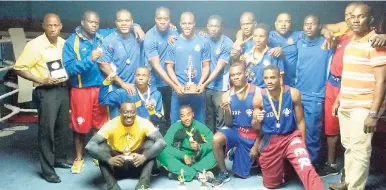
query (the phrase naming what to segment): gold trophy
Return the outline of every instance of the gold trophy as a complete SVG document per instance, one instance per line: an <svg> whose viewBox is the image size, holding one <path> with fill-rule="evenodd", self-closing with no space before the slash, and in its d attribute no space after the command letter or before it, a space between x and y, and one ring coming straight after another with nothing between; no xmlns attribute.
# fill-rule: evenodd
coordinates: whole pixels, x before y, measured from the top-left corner
<svg viewBox="0 0 386 190"><path fill-rule="evenodd" d="M133 156L131 155L132 153L132 145L129 143L127 142L129 141L127 136L126 138L126 145L123 150L123 156L125 160L131 161L133 160Z"/></svg>
<svg viewBox="0 0 386 190"><path fill-rule="evenodd" d="M179 185L184 185L184 180L185 182L184 175L184 171L182 168L180 171L180 175L178 177Z"/></svg>
<svg viewBox="0 0 386 190"><path fill-rule="evenodd" d="M188 58L188 66L184 71L187 76L188 80L189 81L185 84L184 91L185 94L197 94L197 84L196 84L191 80L196 77L197 72L193 65L192 57L191 54Z"/></svg>

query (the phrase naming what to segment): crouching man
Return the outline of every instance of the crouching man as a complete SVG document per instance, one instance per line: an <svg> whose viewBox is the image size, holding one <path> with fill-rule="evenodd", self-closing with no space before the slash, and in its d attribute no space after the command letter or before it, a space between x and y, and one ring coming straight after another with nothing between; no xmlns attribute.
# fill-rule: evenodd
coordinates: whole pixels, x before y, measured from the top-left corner
<svg viewBox="0 0 386 190"><path fill-rule="evenodd" d="M148 188L150 184L150 178L151 172L155 163L155 158L164 148L166 144L160 133L149 120L136 116L136 105L132 102L123 102L120 107L120 116L117 117L107 122L89 142L86 147L87 150L93 158L99 160L101 173L106 181L108 190L121 190L116 179L117 176L123 176L125 177L129 175L140 176L139 181L134 189Z"/></svg>

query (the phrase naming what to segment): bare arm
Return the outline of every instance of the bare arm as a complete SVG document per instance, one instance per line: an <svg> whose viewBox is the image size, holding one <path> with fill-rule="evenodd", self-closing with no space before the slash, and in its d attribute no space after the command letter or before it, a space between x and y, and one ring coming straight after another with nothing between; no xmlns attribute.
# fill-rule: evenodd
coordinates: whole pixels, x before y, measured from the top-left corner
<svg viewBox="0 0 386 190"><path fill-rule="evenodd" d="M145 150L145 151L143 154L147 160L153 159L154 158L158 156L161 151L165 148L166 144L166 143L163 138L159 130L157 130L148 135L148 138L154 141L155 143L149 149Z"/></svg>
<svg viewBox="0 0 386 190"><path fill-rule="evenodd" d="M333 24L328 24L324 25L321 31L321 34L326 35L326 34L330 34L333 35L333 33L337 33L344 32L345 29L347 29L347 25L345 21Z"/></svg>
<svg viewBox="0 0 386 190"><path fill-rule="evenodd" d="M109 76L112 72L113 74L113 71L109 63L107 63L99 62L99 65L102 72L107 76ZM123 88L123 86L125 83L117 74L114 78L113 76L113 81L118 85Z"/></svg>
<svg viewBox="0 0 386 190"><path fill-rule="evenodd" d="M17 75L21 77L30 81L32 81L36 83L43 84L43 79L40 78L34 75L28 70L14 70Z"/></svg>
<svg viewBox="0 0 386 190"><path fill-rule="evenodd" d="M386 65L381 65L383 66L378 66L374 67L375 81L375 87L372 105L370 110L378 112L384 100L386 88Z"/></svg>
<svg viewBox="0 0 386 190"><path fill-rule="evenodd" d="M227 63L223 61L219 60L215 68L211 74L210 74L208 79L207 79L203 85L206 86L216 78L220 72L224 67Z"/></svg>
<svg viewBox="0 0 386 190"><path fill-rule="evenodd" d="M173 81L168 75L165 70L161 66L159 57L154 57L153 59L149 60L152 66L160 77L161 77L161 79L167 83L170 87L175 88L176 88L176 84Z"/></svg>
<svg viewBox="0 0 386 190"><path fill-rule="evenodd" d="M173 82L179 86L182 86L179 82L176 76L174 69L174 63L166 63L166 66L167 72L170 78Z"/></svg>
<svg viewBox="0 0 386 190"><path fill-rule="evenodd" d="M230 127L233 126L233 122L230 108L229 95L229 91L228 91L224 93L223 92L222 99L222 103L221 107L223 108L224 112L224 121L226 125L226 126Z"/></svg>
<svg viewBox="0 0 386 190"><path fill-rule="evenodd" d="M305 131L306 127L305 125L304 114L301 102L301 96L300 92L296 89L295 88L291 88L291 97L294 105L294 109L297 123L297 127L300 132L301 133L303 142L305 142Z"/></svg>
<svg viewBox="0 0 386 190"><path fill-rule="evenodd" d="M262 118L264 118L264 112L263 108L262 97L259 89L257 88L254 96L253 101L254 112L252 122L252 128L256 129L257 137L253 146L254 146L254 148L258 149L260 143L261 135L261 120L257 117L261 117L260 113L261 114L263 115Z"/></svg>
<svg viewBox="0 0 386 190"><path fill-rule="evenodd" d="M203 61L202 64L202 72L200 80L198 84L203 84L205 82L209 75L210 69L210 61Z"/></svg>

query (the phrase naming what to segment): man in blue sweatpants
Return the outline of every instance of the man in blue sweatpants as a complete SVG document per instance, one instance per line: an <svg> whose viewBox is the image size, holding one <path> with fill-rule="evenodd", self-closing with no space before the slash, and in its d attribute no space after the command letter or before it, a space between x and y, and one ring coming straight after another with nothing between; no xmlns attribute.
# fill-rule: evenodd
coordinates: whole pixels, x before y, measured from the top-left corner
<svg viewBox="0 0 386 190"><path fill-rule="evenodd" d="M311 15L305 16L303 29L306 37L297 42L298 56L298 60L296 68L296 75L295 86L301 93L304 112L304 116L306 123L306 144L312 164L318 164L320 154L323 111L325 87L326 83L330 60L334 50L326 50L321 48L325 40L325 38L319 35L321 28L318 17Z"/></svg>
<svg viewBox="0 0 386 190"><path fill-rule="evenodd" d="M210 46L206 40L194 33L195 20L194 15L190 12L184 12L181 16L180 25L183 33L177 38L173 46L169 48L165 63L167 64L167 72L174 83L178 85L180 89L184 89L184 93L182 96L178 96L175 92L172 93L171 108L171 124L179 120L179 109L181 105L190 105L193 110L195 119L203 123L205 122L205 96L202 95L204 89L201 87L209 75L210 67ZM197 94L186 94L184 86L189 80L187 74L189 70L193 73L191 80L197 85Z"/></svg>

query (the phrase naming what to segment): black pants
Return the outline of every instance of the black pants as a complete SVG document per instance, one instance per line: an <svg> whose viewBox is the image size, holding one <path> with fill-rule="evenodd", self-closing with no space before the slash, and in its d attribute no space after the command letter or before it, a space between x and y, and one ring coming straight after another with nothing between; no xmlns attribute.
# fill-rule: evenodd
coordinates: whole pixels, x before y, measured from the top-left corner
<svg viewBox="0 0 386 190"><path fill-rule="evenodd" d="M164 115L165 119L170 122L170 113L171 101L172 91L171 87L167 86L163 87L158 87L157 89L161 94L163 103Z"/></svg>
<svg viewBox="0 0 386 190"><path fill-rule="evenodd" d="M139 175L139 180L148 180L150 183L150 177L155 163L155 159L153 157L153 159L145 161L143 165L136 167L130 161L126 161L122 167L111 167L108 163L100 161L99 162L99 166L102 174L106 182L108 190L121 190L121 189L118 184L116 178L133 177L138 177ZM134 152L138 153L142 153L147 149L151 147L154 143L154 141L150 140L146 140L140 150ZM113 156L117 155L117 153L113 151L112 152L110 146L108 151L110 151L112 156Z"/></svg>
<svg viewBox="0 0 386 190"><path fill-rule="evenodd" d="M55 161L61 162L66 161L67 157L68 138L70 134L69 126L70 128L69 101L69 92L67 87L63 86L51 86L49 87L37 87L35 90L33 95L35 100L37 101L39 121L38 122L39 126L38 133L38 142L40 154L40 162L43 175L50 175L55 174L54 165Z"/></svg>

